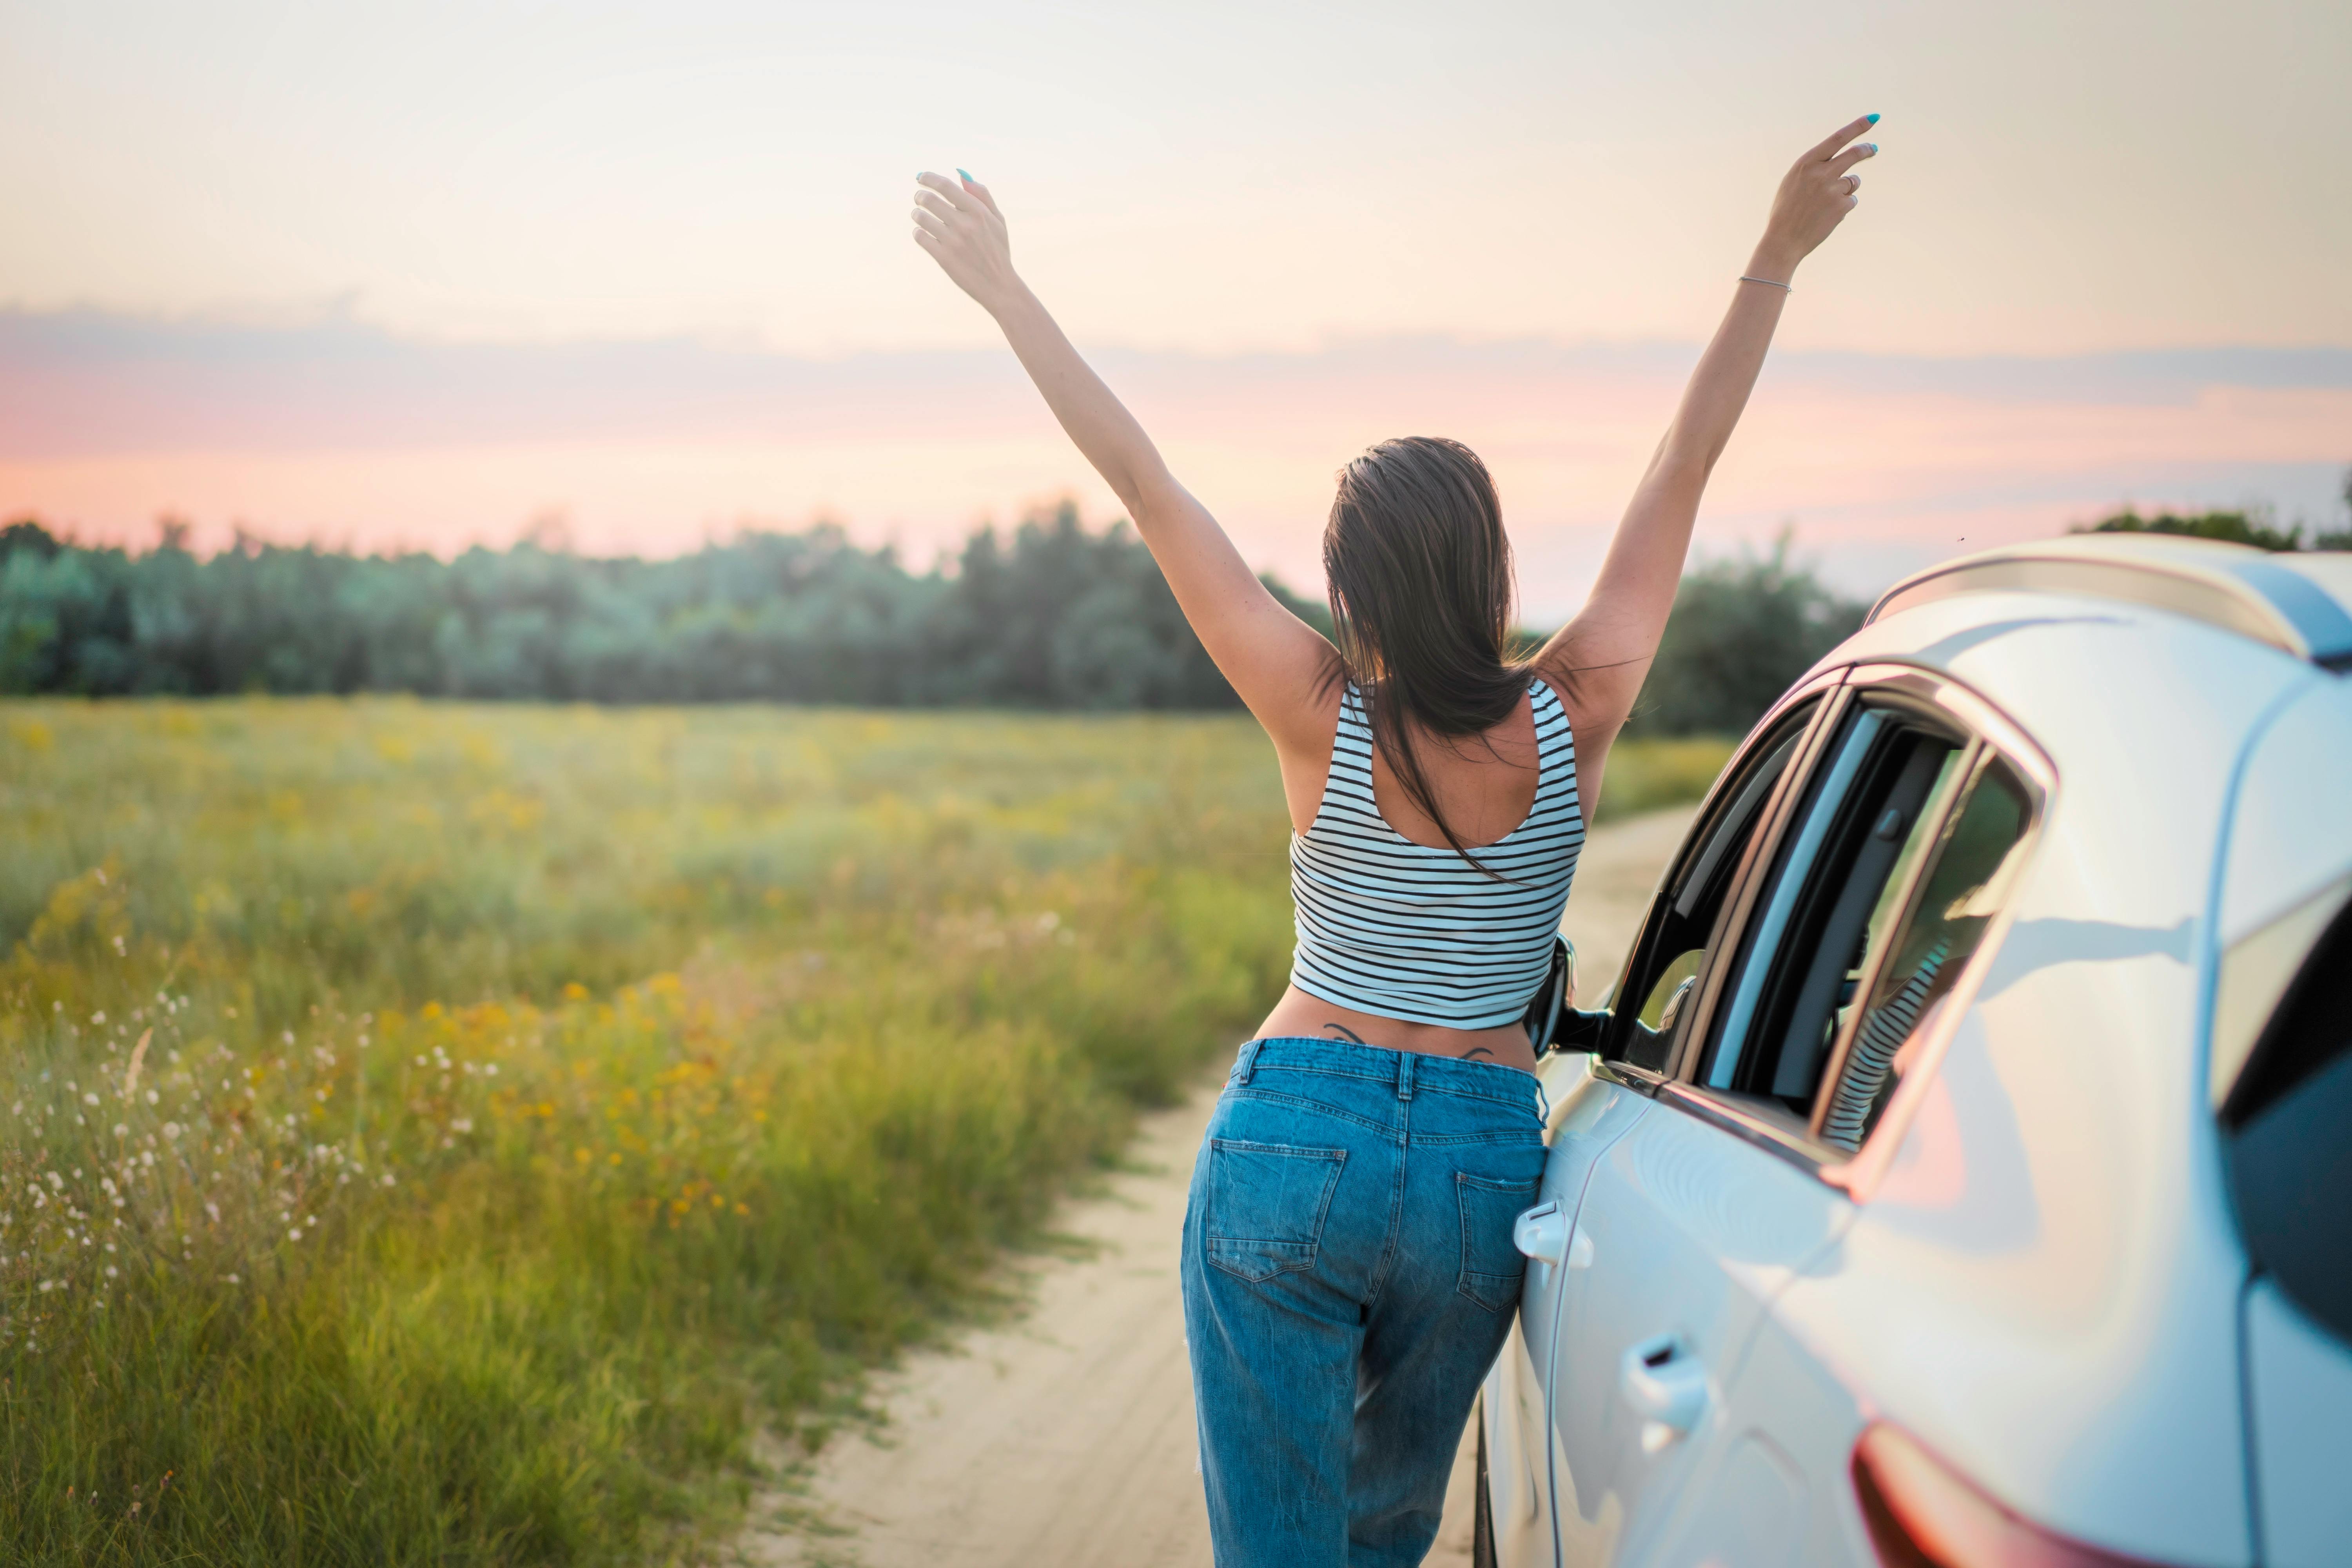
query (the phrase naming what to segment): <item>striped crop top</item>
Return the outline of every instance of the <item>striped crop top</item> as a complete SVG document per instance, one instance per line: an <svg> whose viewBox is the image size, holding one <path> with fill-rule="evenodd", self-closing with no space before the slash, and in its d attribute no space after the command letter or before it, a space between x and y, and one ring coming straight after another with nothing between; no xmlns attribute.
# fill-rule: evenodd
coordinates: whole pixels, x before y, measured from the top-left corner
<svg viewBox="0 0 2352 1568"><path fill-rule="evenodd" d="M1528 816L1504 838L1472 852L1502 880L1483 874L1450 847L1421 846L1399 835L1378 811L1372 776L1373 736L1360 694L1351 681L1343 692L1324 796L1307 832L1293 836L1291 852L1296 940L1290 984L1310 995L1352 1009L1404 1021L1472 1029L1517 1023L1548 973L1553 943L1584 835L1570 725L1558 696L1539 679L1528 685L1540 773Z"/></svg>

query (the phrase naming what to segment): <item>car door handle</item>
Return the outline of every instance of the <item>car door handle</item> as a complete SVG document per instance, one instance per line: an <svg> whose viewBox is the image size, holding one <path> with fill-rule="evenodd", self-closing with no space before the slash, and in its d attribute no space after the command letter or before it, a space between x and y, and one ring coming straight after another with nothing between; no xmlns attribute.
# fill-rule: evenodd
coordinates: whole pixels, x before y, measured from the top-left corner
<svg viewBox="0 0 2352 1568"><path fill-rule="evenodd" d="M1528 1258L1556 1266L1561 1263L1569 1247L1569 1221L1557 1199L1547 1202L1521 1214L1514 1224L1514 1242L1517 1249Z"/></svg>
<svg viewBox="0 0 2352 1568"><path fill-rule="evenodd" d="M1691 1431L1706 1406L1707 1394L1705 1367L1697 1356L1675 1335L1665 1334L1638 1343L1626 1352L1621 1361L1620 1394L1627 1405L1664 1435L1654 1443L1646 1430L1644 1447L1654 1447Z"/></svg>

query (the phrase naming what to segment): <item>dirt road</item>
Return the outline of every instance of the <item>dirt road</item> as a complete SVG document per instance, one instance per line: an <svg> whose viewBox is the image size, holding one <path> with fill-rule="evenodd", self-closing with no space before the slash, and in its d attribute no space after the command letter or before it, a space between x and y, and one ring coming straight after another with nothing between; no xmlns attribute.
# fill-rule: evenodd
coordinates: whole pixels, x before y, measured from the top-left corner
<svg viewBox="0 0 2352 1568"><path fill-rule="evenodd" d="M1091 1257L1045 1262L1028 1270L1032 1308L1007 1323L962 1335L951 1348L916 1355L877 1383L890 1421L877 1436L844 1436L819 1457L807 1495L770 1500L803 1523L762 1525L739 1542L747 1563L874 1568L1188 1568L1210 1563L1177 1279L1178 1245L1192 1162L1223 1072L1221 1067L1185 1104L1147 1118L1132 1152L1133 1171L1111 1180L1105 1194L1068 1205L1055 1228L1093 1244ZM1663 863L1679 842L1690 813L1678 809L1600 828L1589 841L1564 924L1579 949L1584 995L1597 1000L1615 974ZM1450 1488L1444 1525L1430 1564L1469 1563L1471 1447L1465 1443Z"/></svg>

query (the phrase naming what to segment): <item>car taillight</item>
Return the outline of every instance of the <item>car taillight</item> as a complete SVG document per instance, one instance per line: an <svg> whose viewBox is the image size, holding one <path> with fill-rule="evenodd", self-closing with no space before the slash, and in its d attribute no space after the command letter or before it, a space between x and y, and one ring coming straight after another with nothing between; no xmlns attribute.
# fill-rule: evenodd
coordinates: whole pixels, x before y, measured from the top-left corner
<svg viewBox="0 0 2352 1568"><path fill-rule="evenodd" d="M2021 1519L1956 1472L1897 1427L1880 1421L1865 1429L1853 1450L1852 1472L1858 1500L1877 1553L1887 1568L2158 1568L2145 1559L2120 1555L2058 1536Z"/></svg>

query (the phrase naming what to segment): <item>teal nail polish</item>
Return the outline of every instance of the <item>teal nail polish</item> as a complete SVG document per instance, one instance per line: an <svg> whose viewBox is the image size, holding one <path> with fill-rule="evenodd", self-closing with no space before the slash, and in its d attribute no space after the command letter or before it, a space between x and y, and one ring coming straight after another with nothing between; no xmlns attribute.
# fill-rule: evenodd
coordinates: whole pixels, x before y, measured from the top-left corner
<svg viewBox="0 0 2352 1568"><path fill-rule="evenodd" d="M1874 112L1866 116L1867 122L1874 125L1881 118L1880 114Z"/></svg>
<svg viewBox="0 0 2352 1568"><path fill-rule="evenodd" d="M973 184L977 183L968 172L959 167L958 174L966 184Z"/></svg>

